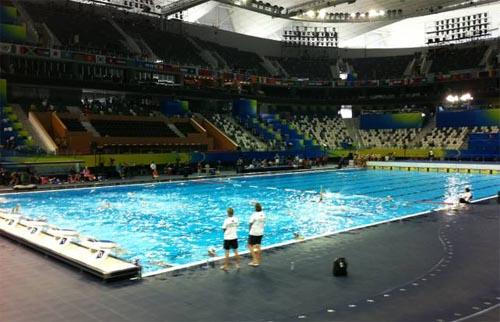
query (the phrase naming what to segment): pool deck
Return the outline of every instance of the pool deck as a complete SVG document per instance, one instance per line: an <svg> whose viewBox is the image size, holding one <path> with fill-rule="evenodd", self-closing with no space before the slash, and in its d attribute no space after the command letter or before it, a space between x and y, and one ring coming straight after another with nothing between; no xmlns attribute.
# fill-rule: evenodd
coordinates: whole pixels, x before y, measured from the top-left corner
<svg viewBox="0 0 500 322"><path fill-rule="evenodd" d="M455 212L440 211L413 218L308 241L266 251L263 256L263 265L257 269L247 266L248 258L243 259L241 271L231 269L227 274L215 267L189 269L146 278L139 281L125 281L107 284L8 240L0 237L0 321L195 321L456 321L500 321L500 206L494 198ZM349 277L332 277L332 260L339 256L346 257L349 265Z"/></svg>
<svg viewBox="0 0 500 322"><path fill-rule="evenodd" d="M194 173L186 177L179 175L161 175L156 179L152 179L151 175L143 176L136 176L131 178L119 179L108 179L100 181L88 182L67 183L38 185L36 189L26 190L14 190L13 187L0 185L0 194L7 193L15 193L39 191L56 190L95 187L101 187L125 185L138 184L144 184L162 182L182 181L191 180L227 178L238 176L251 176L273 174L293 173L298 172L310 171L333 170L337 169L337 165L330 164L325 166L314 166L309 169L303 169L280 171L276 171L252 173L238 173L233 170L223 171L219 174L215 175L208 175L205 173L198 174Z"/></svg>

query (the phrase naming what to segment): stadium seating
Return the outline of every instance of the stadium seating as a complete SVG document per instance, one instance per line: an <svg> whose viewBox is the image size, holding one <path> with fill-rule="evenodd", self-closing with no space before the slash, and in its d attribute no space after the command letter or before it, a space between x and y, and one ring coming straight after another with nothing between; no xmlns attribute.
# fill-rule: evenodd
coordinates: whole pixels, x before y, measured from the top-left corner
<svg viewBox="0 0 500 322"><path fill-rule="evenodd" d="M291 123L300 132L311 138L316 140L320 145L325 146L325 145L330 149L340 148L344 144L351 144L352 140L349 136L344 123L340 117L327 115L319 116L298 115L300 116L295 116Z"/></svg>
<svg viewBox="0 0 500 322"><path fill-rule="evenodd" d="M474 127L470 128L466 127L462 127L454 128L450 127L436 128L432 129L431 133L427 134L423 139L421 143L422 147L426 148L431 147L438 147L450 149L457 149L462 148L468 137L468 134L475 133L499 133L499 126L482 126L480 127Z"/></svg>
<svg viewBox="0 0 500 322"><path fill-rule="evenodd" d="M98 53L109 53L124 56L128 55L123 38L104 16L96 15L94 7L81 4L70 1L52 1L45 3L38 1L26 0L21 2L27 10L34 21L41 24L46 24L48 27L64 47L89 50Z"/></svg>
<svg viewBox="0 0 500 322"><path fill-rule="evenodd" d="M408 65L415 56L410 55L403 56L384 57L364 58L354 59L348 60L353 67L358 79L363 80L390 79L401 79L405 70Z"/></svg>
<svg viewBox="0 0 500 322"><path fill-rule="evenodd" d="M128 121L122 120L118 121L108 120L99 120L95 119L90 121L92 125L101 136L106 137L106 136L111 137L179 137L163 122L159 122L153 121L149 122L137 121Z"/></svg>
<svg viewBox="0 0 500 322"><path fill-rule="evenodd" d="M471 128L471 133L500 133L500 129L499 126L481 126L479 127L475 127Z"/></svg>
<svg viewBox="0 0 500 322"><path fill-rule="evenodd" d="M174 126L185 136L186 136L191 133L199 133L199 131L189 122L173 122Z"/></svg>
<svg viewBox="0 0 500 322"><path fill-rule="evenodd" d="M452 127L445 127L441 128L435 128L429 133L424 137L421 143L423 148L435 147L453 149L459 149L464 143L467 137L468 132L468 128L466 127L450 128Z"/></svg>
<svg viewBox="0 0 500 322"><path fill-rule="evenodd" d="M213 124L215 125L234 141L239 145L242 150L247 151L265 151L267 148L265 143L259 140L248 132L231 117L232 116L221 114L214 114L210 119Z"/></svg>
<svg viewBox="0 0 500 322"><path fill-rule="evenodd" d="M121 27L130 35L136 39L142 39L160 59L167 63L197 66L205 66L207 65L198 54L198 51L185 35L184 35L163 31L155 27L155 25L149 20L145 18L140 18L132 20L130 19L123 20L119 20ZM143 49L144 53L147 50Z"/></svg>
<svg viewBox="0 0 500 322"><path fill-rule="evenodd" d="M432 63L430 71L432 73L447 73L456 70L462 70L478 68L482 58L483 58L484 54L488 47L484 45L474 46L461 48L449 47L443 47L430 50L428 54L428 59L432 60Z"/></svg>
<svg viewBox="0 0 500 322"><path fill-rule="evenodd" d="M86 132L86 130L83 126L79 120L71 118L64 118L60 117L61 121L63 122L66 127L68 131L77 132Z"/></svg>
<svg viewBox="0 0 500 322"><path fill-rule="evenodd" d="M421 130L420 128L413 128L409 129L381 129L359 130L363 146L369 148L406 148L410 146L412 142L416 137Z"/></svg>
<svg viewBox="0 0 500 322"><path fill-rule="evenodd" d="M329 80L333 79L331 70L331 66L336 64L336 60L326 59L291 58L293 57L282 58L270 57L271 60L277 60L284 69L286 70L290 77L304 78L308 78L314 80Z"/></svg>
<svg viewBox="0 0 500 322"><path fill-rule="evenodd" d="M12 107L8 106L4 108L3 118L0 121L0 150L18 150L16 151L26 150L29 148L33 147L33 143L32 139L27 131L23 129L23 126L19 120L17 116L13 111Z"/></svg>
<svg viewBox="0 0 500 322"><path fill-rule="evenodd" d="M228 65L228 67L234 71L242 73L248 73L262 75L268 75L268 73L261 65L262 61L256 53L244 51L232 47L224 46L211 42L204 41L200 39L197 39L197 42L201 44L206 50L214 51L220 55L225 61Z"/></svg>
<svg viewBox="0 0 500 322"><path fill-rule="evenodd" d="M159 110L158 106L152 103L145 102L141 99L133 99L129 98L125 99L116 97L112 97L104 100L92 100L84 99L80 106L82 111L86 114L115 115L149 116L153 116L155 111Z"/></svg>

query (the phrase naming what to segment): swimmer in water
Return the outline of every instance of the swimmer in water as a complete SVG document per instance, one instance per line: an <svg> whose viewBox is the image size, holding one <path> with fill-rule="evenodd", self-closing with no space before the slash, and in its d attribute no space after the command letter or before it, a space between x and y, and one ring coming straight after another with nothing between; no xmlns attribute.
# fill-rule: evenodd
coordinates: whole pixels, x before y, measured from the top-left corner
<svg viewBox="0 0 500 322"><path fill-rule="evenodd" d="M465 190L465 192L460 195L459 199L459 203L462 204L470 204L472 200L473 196L471 191L469 187L466 187Z"/></svg>
<svg viewBox="0 0 500 322"><path fill-rule="evenodd" d="M98 208L99 209L107 209L111 208L111 204L107 201L103 202Z"/></svg>
<svg viewBox="0 0 500 322"><path fill-rule="evenodd" d="M294 239L295 240L304 240L304 237L299 233L293 233Z"/></svg>
<svg viewBox="0 0 500 322"><path fill-rule="evenodd" d="M20 210L20 204L16 204L16 205L13 209L12 207L11 213L14 214L18 214Z"/></svg>
<svg viewBox="0 0 500 322"><path fill-rule="evenodd" d="M323 201L323 189L321 185L320 192L318 203L324 202Z"/></svg>
<svg viewBox="0 0 500 322"><path fill-rule="evenodd" d="M215 257L217 256L216 251L217 250L213 247L212 247L208 248L208 249L207 253L209 257Z"/></svg>
<svg viewBox="0 0 500 322"><path fill-rule="evenodd" d="M391 195L388 195L386 199L388 200L386 201L393 201L393 199Z"/></svg>

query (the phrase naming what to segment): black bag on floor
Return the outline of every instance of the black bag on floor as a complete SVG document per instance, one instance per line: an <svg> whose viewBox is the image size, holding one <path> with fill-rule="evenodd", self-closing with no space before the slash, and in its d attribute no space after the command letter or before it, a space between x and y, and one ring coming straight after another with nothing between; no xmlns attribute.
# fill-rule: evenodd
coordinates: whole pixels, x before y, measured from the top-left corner
<svg viewBox="0 0 500 322"><path fill-rule="evenodd" d="M333 275L336 276L347 276L347 267L348 265L345 259L346 258L341 257L336 259L333 264Z"/></svg>

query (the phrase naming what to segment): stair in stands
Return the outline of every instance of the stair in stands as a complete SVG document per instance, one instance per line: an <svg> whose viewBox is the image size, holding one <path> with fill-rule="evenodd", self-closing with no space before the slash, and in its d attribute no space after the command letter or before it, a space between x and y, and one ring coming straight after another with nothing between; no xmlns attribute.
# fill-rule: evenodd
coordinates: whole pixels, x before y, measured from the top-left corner
<svg viewBox="0 0 500 322"><path fill-rule="evenodd" d="M176 134L180 137L184 138L185 137L186 137L175 125L171 123L167 123L167 126Z"/></svg>
<svg viewBox="0 0 500 322"><path fill-rule="evenodd" d="M417 135L409 144L410 147L417 147L422 144L421 143L424 137L426 137L436 126L436 117L434 114L428 121Z"/></svg>
<svg viewBox="0 0 500 322"><path fill-rule="evenodd" d="M72 114L76 116L80 121L82 125L88 132L92 134L92 136L96 138L101 136L98 132L86 118L85 116L79 107L75 106L67 106L67 110Z"/></svg>

